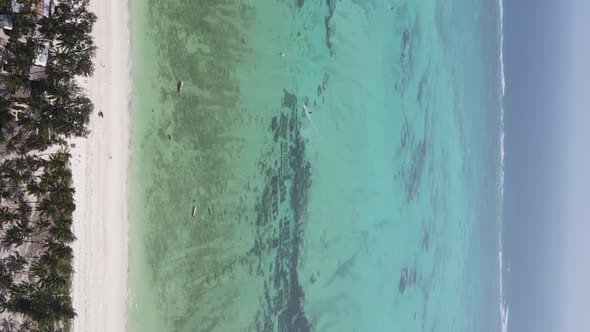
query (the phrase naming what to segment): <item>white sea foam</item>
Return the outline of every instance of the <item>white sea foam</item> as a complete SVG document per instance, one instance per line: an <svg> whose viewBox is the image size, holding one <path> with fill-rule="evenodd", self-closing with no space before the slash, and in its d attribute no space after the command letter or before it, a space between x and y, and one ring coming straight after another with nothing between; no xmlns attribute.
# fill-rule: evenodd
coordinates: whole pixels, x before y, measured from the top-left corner
<svg viewBox="0 0 590 332"><path fill-rule="evenodd" d="M502 250L500 249L498 259L499 257L499 283L500 295L499 312L500 316L501 332L507 332L508 330L509 307L506 301L504 292L503 281L503 274L504 266L503 261ZM499 233L499 242L501 248L502 245L502 230Z"/></svg>
<svg viewBox="0 0 590 332"><path fill-rule="evenodd" d="M502 233L503 227L502 223L503 219L504 189L504 159L505 155L504 144L505 135L504 126L504 99L506 86L505 79L503 54L504 38L503 24L504 22L504 15L503 0L498 0L499 11L500 43L499 57L501 88L500 115L500 172L499 176L500 204L498 221L499 233L498 242L499 240L499 285L500 293L499 308L501 332L508 332L509 308L504 292L503 275L504 270L503 253L503 244Z"/></svg>
<svg viewBox="0 0 590 332"><path fill-rule="evenodd" d="M501 78L502 96L506 95L505 94L505 86L504 65L503 54L504 34L503 27L504 19L504 15L503 0L499 0L499 4L500 26L500 72Z"/></svg>

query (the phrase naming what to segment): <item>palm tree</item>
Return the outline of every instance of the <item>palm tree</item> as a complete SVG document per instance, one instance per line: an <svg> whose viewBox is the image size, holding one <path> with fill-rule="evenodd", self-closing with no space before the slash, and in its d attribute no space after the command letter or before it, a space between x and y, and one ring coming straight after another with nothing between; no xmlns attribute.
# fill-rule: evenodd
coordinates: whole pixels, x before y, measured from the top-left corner
<svg viewBox="0 0 590 332"><path fill-rule="evenodd" d="M14 222L18 220L19 215L17 213L5 206L1 206L0 209L0 227L6 224L9 224Z"/></svg>
<svg viewBox="0 0 590 332"><path fill-rule="evenodd" d="M0 98L0 144L4 139L4 134L2 131L3 127L5 127L4 125L9 123L9 122L13 120L13 116L10 113L11 102L8 100L4 98Z"/></svg>
<svg viewBox="0 0 590 332"><path fill-rule="evenodd" d="M30 151L34 150L43 151L47 150L53 143L49 136L48 129L44 127L41 121L37 122L40 129L37 133L32 133L27 136L23 143L23 147L24 147L26 151Z"/></svg>
<svg viewBox="0 0 590 332"><path fill-rule="evenodd" d="M72 215L75 208L69 152L64 149L52 155L46 160L42 156L30 154L34 150L45 150L52 144L62 144L67 137L88 135L87 125L94 106L72 78L76 75L91 75L94 69L93 58L97 49L90 35L97 16L88 11L88 0L60 0L50 18L41 19L41 31L51 40L55 40L55 47L51 50L50 77L48 81L33 84L30 98L13 98L0 100L0 142L3 146L2 158L11 158L0 165L0 215L1 243L14 248L28 242L43 244L43 252L28 261L16 251L0 263L0 287L8 290L7 296L0 298L0 309L20 313L31 318L28 324L21 326L22 330L52 331L61 329L63 324L57 322L71 319L75 316L69 293L69 285L73 271L72 267L73 253L69 244L76 240L72 230ZM27 83L25 72L31 65L38 47L37 41L30 39L25 43L15 41L34 26L31 13L15 14L15 26L8 47L7 79L12 93ZM16 273L26 274L31 282L16 282L12 276ZM19 108L18 121L14 121L10 111ZM11 133L5 130L7 122L16 129ZM20 0L32 4L40 0ZM37 198L29 200L30 194Z"/></svg>
<svg viewBox="0 0 590 332"><path fill-rule="evenodd" d="M33 292L31 298L32 302L32 306L28 308L24 307L23 313L29 314L32 318L37 320L41 326L45 326L47 327L52 326L57 322L63 320L75 318L75 312L73 309L69 296L64 296L56 295L47 289L41 288L37 288L35 292Z"/></svg>
<svg viewBox="0 0 590 332"><path fill-rule="evenodd" d="M26 13L13 13L13 28L10 34L14 39L18 39L18 38L26 35L35 28L35 23L31 17Z"/></svg>
<svg viewBox="0 0 590 332"><path fill-rule="evenodd" d="M28 226L30 221L29 219L31 215L32 211L32 207L29 205L30 204L22 199L18 202L17 208L16 210L19 215L20 222L21 222L23 226Z"/></svg>
<svg viewBox="0 0 590 332"><path fill-rule="evenodd" d="M12 317L7 317L9 318L3 318L1 322L0 326L2 326L2 332L10 332L14 330L15 326L14 319L13 321Z"/></svg>
<svg viewBox="0 0 590 332"><path fill-rule="evenodd" d="M26 295L32 293L35 287L32 283L24 281L17 284L14 284L9 287L9 291L12 298Z"/></svg>
<svg viewBox="0 0 590 332"><path fill-rule="evenodd" d="M1 178L5 179L5 184L9 186L20 186L23 180L22 174L13 165L13 160L7 160L2 166L0 173Z"/></svg>
<svg viewBox="0 0 590 332"><path fill-rule="evenodd" d="M47 103L38 110L42 122L57 135L68 137L85 137L88 133L87 125L94 108L93 104L86 96L80 95L74 95L67 100L63 100L58 103Z"/></svg>
<svg viewBox="0 0 590 332"><path fill-rule="evenodd" d="M14 253L10 255L5 259L3 263L8 272L13 273L17 273L25 268L27 264L27 260L17 252L15 251Z"/></svg>
<svg viewBox="0 0 590 332"><path fill-rule="evenodd" d="M60 207L53 201L51 197L47 198L43 199L37 208L37 211L41 213L39 214L42 216L46 216L51 217L59 215L60 211Z"/></svg>
<svg viewBox="0 0 590 332"><path fill-rule="evenodd" d="M52 220L48 218L44 218L43 216L39 216L35 221L35 229L39 232L33 236L35 236L35 237L39 236L47 231L47 229L51 226L52 222Z"/></svg>
<svg viewBox="0 0 590 332"><path fill-rule="evenodd" d="M20 156L21 161L27 169L29 169L32 173L36 172L43 167L44 163L44 160L38 157L37 155L28 154L21 157Z"/></svg>
<svg viewBox="0 0 590 332"><path fill-rule="evenodd" d="M15 224L10 227L3 235L1 241L4 245L9 247L11 246L18 247L24 243L28 237L30 233L30 229L23 227L19 224Z"/></svg>
<svg viewBox="0 0 590 332"><path fill-rule="evenodd" d="M60 72L59 76L68 77L70 78L76 75L91 76L94 70L94 66L92 59L95 55L96 47L91 36L93 26L96 21L96 15L88 11L88 2L84 0L75 2L60 2L55 8L54 13L51 18L42 21L42 31L52 38L56 40L56 44L52 51L53 61L52 65L55 72Z"/></svg>
<svg viewBox="0 0 590 332"><path fill-rule="evenodd" d="M88 0L80 0L78 1L61 1L55 8L53 17L56 21L56 38L60 40L67 39L73 35L86 35L91 33L93 24L95 23L97 18L96 15L88 11Z"/></svg>
<svg viewBox="0 0 590 332"><path fill-rule="evenodd" d="M13 63L9 62L6 67L6 70L10 70L11 72L7 74L2 75L2 79L8 88L7 91L9 94L10 100L13 100L12 95L16 92L20 90L25 89L28 81L28 79L23 73L22 64L18 63Z"/></svg>
<svg viewBox="0 0 590 332"><path fill-rule="evenodd" d="M50 274L38 279L37 285L42 288L50 290L55 293L67 291L67 287L69 283L69 276L63 274L55 270L53 270L48 273Z"/></svg>
<svg viewBox="0 0 590 332"><path fill-rule="evenodd" d="M9 56L5 69L10 75L9 76L13 75L17 79L26 80L24 73L27 68L31 66L36 55L38 45L35 40L28 39L26 43L11 39L6 47L8 54L13 56ZM14 88L13 92L17 90Z"/></svg>
<svg viewBox="0 0 590 332"><path fill-rule="evenodd" d="M31 268L30 266L29 273L30 273L39 279L47 278L51 272L51 267L52 265L40 259L31 263Z"/></svg>
<svg viewBox="0 0 590 332"><path fill-rule="evenodd" d="M40 183L40 180L37 179L33 179L27 183L26 188L28 193L37 197L39 197L46 193L45 192L42 187L41 189Z"/></svg>
<svg viewBox="0 0 590 332"><path fill-rule="evenodd" d="M62 225L51 227L49 231L52 238L55 240L65 244L69 244L75 241L77 239L76 238L71 229L71 224L65 224L63 225Z"/></svg>
<svg viewBox="0 0 590 332"><path fill-rule="evenodd" d="M78 46L75 48L71 48L55 49L52 54L54 63L53 64L58 71L67 72L74 76L76 75L88 77L92 75L94 71L94 64L92 60L95 56L97 48L94 44L89 42L84 46Z"/></svg>
<svg viewBox="0 0 590 332"><path fill-rule="evenodd" d="M4 289L8 289L13 283L13 278L12 274L7 271L6 269L2 269L0 272L0 288ZM4 311L1 304L0 305L0 314ZM0 300L0 304L1 302L4 298L1 298Z"/></svg>
<svg viewBox="0 0 590 332"><path fill-rule="evenodd" d="M63 243L53 240L48 240L45 244L45 248L47 249L47 253L57 259L62 260L68 260L68 261L73 259L73 252L72 248Z"/></svg>
<svg viewBox="0 0 590 332"><path fill-rule="evenodd" d="M16 331L19 332L25 332L32 331L33 329L33 321L29 318L25 318L25 320L21 322L19 326Z"/></svg>
<svg viewBox="0 0 590 332"><path fill-rule="evenodd" d="M46 90L46 98L50 100L54 103L63 104L70 100L71 100L72 96L78 96L82 94L81 88L77 85L75 81L71 79L64 79L62 80L52 80L48 86Z"/></svg>
<svg viewBox="0 0 590 332"><path fill-rule="evenodd" d="M61 149L55 153L50 156L48 162L47 166L49 170L56 169L60 169L67 168L71 155L67 149Z"/></svg>
<svg viewBox="0 0 590 332"><path fill-rule="evenodd" d="M4 201L13 204L19 201L19 199L22 197L22 193L21 188L13 186L3 183L1 187L0 200L0 201Z"/></svg>

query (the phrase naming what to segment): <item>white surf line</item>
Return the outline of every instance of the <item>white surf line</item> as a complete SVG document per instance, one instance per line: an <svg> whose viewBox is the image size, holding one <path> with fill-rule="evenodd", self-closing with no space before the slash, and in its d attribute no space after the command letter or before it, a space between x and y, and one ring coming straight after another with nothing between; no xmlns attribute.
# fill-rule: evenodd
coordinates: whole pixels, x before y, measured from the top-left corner
<svg viewBox="0 0 590 332"><path fill-rule="evenodd" d="M303 106L304 112L311 125L311 126L317 135L320 135L319 132L315 126L315 125L312 120L308 110L305 103L303 103Z"/></svg>

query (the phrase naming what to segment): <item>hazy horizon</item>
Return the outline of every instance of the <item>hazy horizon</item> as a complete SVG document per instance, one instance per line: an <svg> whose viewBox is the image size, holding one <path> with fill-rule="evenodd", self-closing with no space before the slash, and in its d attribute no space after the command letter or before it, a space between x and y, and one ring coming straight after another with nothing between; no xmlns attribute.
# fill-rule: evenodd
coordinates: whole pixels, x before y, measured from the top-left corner
<svg viewBox="0 0 590 332"><path fill-rule="evenodd" d="M506 115L506 180L504 225L506 234L505 249L510 272L506 275L507 295L510 306L510 331L579 331L590 328L590 318L583 312L590 290L586 282L590 277L590 269L583 264L584 254L589 252L590 246L585 238L590 228L584 220L589 214L590 181L586 170L590 168L590 158L584 153L590 139L587 128L590 118L588 111L590 100L584 93L588 86L589 48L583 41L584 34L590 27L584 16L589 12L590 5L578 0L560 1L543 0L506 3L505 16L505 54L507 87L505 103Z"/></svg>

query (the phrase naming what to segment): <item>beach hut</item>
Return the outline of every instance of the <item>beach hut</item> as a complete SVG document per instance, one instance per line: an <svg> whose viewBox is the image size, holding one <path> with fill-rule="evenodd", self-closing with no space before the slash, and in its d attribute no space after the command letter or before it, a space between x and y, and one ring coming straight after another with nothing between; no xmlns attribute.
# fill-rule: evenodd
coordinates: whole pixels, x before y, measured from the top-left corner
<svg viewBox="0 0 590 332"><path fill-rule="evenodd" d="M36 7L35 10L38 16L43 17L49 17L50 13L51 5L51 0L43 0L38 2Z"/></svg>
<svg viewBox="0 0 590 332"><path fill-rule="evenodd" d="M40 0L37 4L32 6L27 10L24 4L16 0L8 0L8 10L14 13L28 12L32 12L36 14L40 17L49 17L51 11L51 7L52 1L50 0Z"/></svg>
<svg viewBox="0 0 590 332"><path fill-rule="evenodd" d="M5 53L6 55L6 51L4 46L0 46L0 73L4 71L4 65L6 60L5 57L6 59Z"/></svg>
<svg viewBox="0 0 590 332"><path fill-rule="evenodd" d="M47 65L49 55L50 41L46 41L39 44L38 47L37 51L33 64L36 66L46 67Z"/></svg>
<svg viewBox="0 0 590 332"><path fill-rule="evenodd" d="M36 81L47 80L49 76L46 68L41 66L37 66L33 65L28 70L26 74L27 74L29 80L32 81Z"/></svg>
<svg viewBox="0 0 590 332"><path fill-rule="evenodd" d="M9 4L8 8L14 13L19 13L24 11L25 10L25 6L17 1L15 0L9 0Z"/></svg>
<svg viewBox="0 0 590 332"><path fill-rule="evenodd" d="M3 14L1 15L0 16L0 24L4 30L12 30L13 28L13 20L11 15L7 14Z"/></svg>

